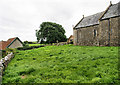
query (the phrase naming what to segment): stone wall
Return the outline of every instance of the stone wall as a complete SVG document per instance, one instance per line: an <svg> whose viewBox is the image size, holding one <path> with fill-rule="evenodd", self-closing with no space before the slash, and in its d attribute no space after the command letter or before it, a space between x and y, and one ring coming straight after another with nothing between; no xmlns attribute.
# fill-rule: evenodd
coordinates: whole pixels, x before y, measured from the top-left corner
<svg viewBox="0 0 120 85"><path fill-rule="evenodd" d="M49 44L50 45L58 45L56 46L63 45L67 45L69 43L65 42L61 42L57 43ZM46 44L46 46L47 46L47 45Z"/></svg>
<svg viewBox="0 0 120 85"><path fill-rule="evenodd" d="M14 56L14 54L12 52L0 60L0 85L2 82L2 75L4 70L7 66L8 64Z"/></svg>
<svg viewBox="0 0 120 85"><path fill-rule="evenodd" d="M99 30L99 25L95 25L97 26L92 26L84 28L82 28L74 30L74 37L75 35L74 41L74 45L83 45L87 46L98 45L99 44L98 40ZM76 31L77 31L77 32L76 33Z"/></svg>
<svg viewBox="0 0 120 85"><path fill-rule="evenodd" d="M108 29L109 24L108 20L102 20L104 21L100 21L99 27L100 25L99 33L100 31L99 38L99 45L102 46L106 46L110 43L108 43L109 39L108 34L109 36L109 27Z"/></svg>
<svg viewBox="0 0 120 85"><path fill-rule="evenodd" d="M118 41L120 47L120 16L118 19L118 38L119 40Z"/></svg>
<svg viewBox="0 0 120 85"><path fill-rule="evenodd" d="M22 43L17 39L8 47L10 48L14 48L23 47Z"/></svg>
<svg viewBox="0 0 120 85"><path fill-rule="evenodd" d="M109 46L107 45L114 46L118 46L119 45L118 40L119 42L119 34L118 33L120 29L118 25L119 25L120 22L117 21L120 19L120 17L115 17L117 18L111 18L106 20L102 20L100 23L100 31L99 40L100 46Z"/></svg>
<svg viewBox="0 0 120 85"><path fill-rule="evenodd" d="M119 45L120 47L120 43L118 41L120 40L119 36L120 26L119 27L120 22L119 21L120 17L116 18L111 18L110 21L111 34L110 37L110 45L113 46L118 46Z"/></svg>
<svg viewBox="0 0 120 85"><path fill-rule="evenodd" d="M73 41L74 45L77 45L77 38L78 40L77 35L77 29L73 29L73 34L74 38Z"/></svg>

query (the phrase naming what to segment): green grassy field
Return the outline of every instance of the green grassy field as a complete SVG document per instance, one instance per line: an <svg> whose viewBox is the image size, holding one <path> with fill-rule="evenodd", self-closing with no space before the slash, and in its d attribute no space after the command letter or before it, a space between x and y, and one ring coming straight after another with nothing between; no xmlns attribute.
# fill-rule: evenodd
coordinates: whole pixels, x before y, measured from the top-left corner
<svg viewBox="0 0 120 85"><path fill-rule="evenodd" d="M15 57L9 64L4 73L3 79L3 83L118 83L118 47L99 47L81 46L66 45L62 46L49 46L43 47L36 49L29 50L23 51L16 51L18 52L15 56Z"/></svg>
<svg viewBox="0 0 120 85"><path fill-rule="evenodd" d="M29 44L29 46L36 46L43 45L45 44Z"/></svg>

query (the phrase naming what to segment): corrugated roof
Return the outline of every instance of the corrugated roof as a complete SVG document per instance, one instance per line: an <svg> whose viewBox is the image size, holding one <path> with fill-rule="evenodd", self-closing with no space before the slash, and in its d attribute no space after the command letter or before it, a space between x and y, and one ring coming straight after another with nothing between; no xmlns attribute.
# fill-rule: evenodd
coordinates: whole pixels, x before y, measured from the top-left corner
<svg viewBox="0 0 120 85"><path fill-rule="evenodd" d="M103 19L105 19L113 17L120 16L120 2L119 2L116 4L111 5L107 11L102 18Z"/></svg>
<svg viewBox="0 0 120 85"><path fill-rule="evenodd" d="M103 12L101 12L87 17L85 17L83 19L75 28L87 27L88 26L99 24L99 19Z"/></svg>

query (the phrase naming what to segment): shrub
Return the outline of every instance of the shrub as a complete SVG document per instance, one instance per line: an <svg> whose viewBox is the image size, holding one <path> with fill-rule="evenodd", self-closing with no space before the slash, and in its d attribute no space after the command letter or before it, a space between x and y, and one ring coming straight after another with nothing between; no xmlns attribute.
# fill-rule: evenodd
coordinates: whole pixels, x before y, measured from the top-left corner
<svg viewBox="0 0 120 85"><path fill-rule="evenodd" d="M44 47L44 45L39 45L41 46L27 46L16 48L19 50L28 50L41 47Z"/></svg>
<svg viewBox="0 0 120 85"><path fill-rule="evenodd" d="M2 54L2 58L4 58L7 54L5 50L1 50Z"/></svg>
<svg viewBox="0 0 120 85"><path fill-rule="evenodd" d="M36 42L24 41L25 44L37 44L37 42Z"/></svg>
<svg viewBox="0 0 120 85"><path fill-rule="evenodd" d="M16 49L8 48L5 50L1 50L2 54L2 58L3 58L9 54L10 52L11 54L11 52L15 54L16 53Z"/></svg>
<svg viewBox="0 0 120 85"><path fill-rule="evenodd" d="M11 52L15 54L16 53L16 49L11 48L7 48L6 51L7 54Z"/></svg>
<svg viewBox="0 0 120 85"><path fill-rule="evenodd" d="M28 44L28 41L25 41L22 43L27 44Z"/></svg>

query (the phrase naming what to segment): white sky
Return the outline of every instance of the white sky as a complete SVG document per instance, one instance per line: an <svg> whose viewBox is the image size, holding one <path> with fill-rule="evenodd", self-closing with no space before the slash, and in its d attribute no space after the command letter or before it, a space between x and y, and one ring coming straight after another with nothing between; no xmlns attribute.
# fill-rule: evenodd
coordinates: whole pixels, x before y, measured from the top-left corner
<svg viewBox="0 0 120 85"><path fill-rule="evenodd" d="M89 15L95 14L95 13L104 11L109 5L110 4L110 0L0 0L0 41L2 40L6 40L9 38L15 37L19 37L22 41L28 40L29 41L36 41L35 30L38 29L39 29L40 24L43 22L49 21L50 22L54 22L62 25L64 28L66 32L66 36L68 37L73 34L73 32L72 25L76 25L78 22L82 17L82 15L88 16ZM119 2L120 0L111 0L113 4L115 4Z"/></svg>

